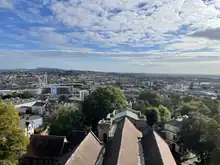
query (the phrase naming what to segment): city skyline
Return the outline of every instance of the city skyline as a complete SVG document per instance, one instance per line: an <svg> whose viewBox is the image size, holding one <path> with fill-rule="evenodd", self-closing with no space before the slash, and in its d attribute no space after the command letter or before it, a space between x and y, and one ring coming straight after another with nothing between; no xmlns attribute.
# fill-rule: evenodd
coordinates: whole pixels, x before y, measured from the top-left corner
<svg viewBox="0 0 220 165"><path fill-rule="evenodd" d="M65 1L49 0L2 0L0 3L0 16L2 20L0 24L0 69L31 68L43 67L67 69L88 70L116 72L151 73L171 73L175 74L179 73L190 74L220 74L220 50L218 46L220 45L220 2L213 0L153 0L149 1L123 0L104 0L100 1L92 0L63 0Z"/></svg>

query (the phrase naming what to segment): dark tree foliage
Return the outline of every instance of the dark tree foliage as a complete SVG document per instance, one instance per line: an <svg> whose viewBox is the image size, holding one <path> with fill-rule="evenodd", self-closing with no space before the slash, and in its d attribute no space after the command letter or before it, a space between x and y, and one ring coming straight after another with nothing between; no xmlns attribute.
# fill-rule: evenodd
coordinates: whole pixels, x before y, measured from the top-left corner
<svg viewBox="0 0 220 165"><path fill-rule="evenodd" d="M215 147L214 141L210 139L208 139L206 135L207 135L207 125L209 125L211 121L213 120L201 114L196 112L196 113L193 114L189 116L189 118L184 120L181 130L179 134L179 143L182 143L184 147L188 149L194 153L200 158L201 162L200 164L203 165L209 165L210 161L211 155Z"/></svg>
<svg viewBox="0 0 220 165"><path fill-rule="evenodd" d="M60 106L57 113L50 121L51 122L50 129L50 133L51 135L55 135L66 136L68 140L74 130L85 130L89 128L86 125L86 118L84 114L75 106Z"/></svg>
<svg viewBox="0 0 220 165"><path fill-rule="evenodd" d="M82 111L86 116L88 121L91 125L94 131L95 130L97 129L97 124L99 121L107 116L107 114L113 112L113 110L118 109L120 109L126 106L126 99L124 94L120 89L108 86L106 87L100 87L98 88L94 91L87 97L85 99L82 105Z"/></svg>
<svg viewBox="0 0 220 165"><path fill-rule="evenodd" d="M140 100L147 101L151 107L152 106L157 107L161 104L160 95L159 96L156 92L150 91L146 91L142 93L141 93L138 98Z"/></svg>
<svg viewBox="0 0 220 165"><path fill-rule="evenodd" d="M209 115L210 113L210 109L201 101L191 101L191 102L183 104L183 105L180 109L179 111L181 115L188 115L193 112L198 112L204 115Z"/></svg>
<svg viewBox="0 0 220 165"><path fill-rule="evenodd" d="M210 116L212 117L218 114L219 112L220 114L220 101L218 100L204 99L202 100L205 105L210 109Z"/></svg>
<svg viewBox="0 0 220 165"><path fill-rule="evenodd" d="M27 91L25 91L21 93L17 93L15 92L11 94L8 94L0 97L4 100L5 99L15 98L18 97L23 99L27 99L32 98L35 96L33 94Z"/></svg>
<svg viewBox="0 0 220 165"><path fill-rule="evenodd" d="M147 120L147 124L152 127L153 126L160 120L160 117L158 109L155 107L148 107L145 109L145 113L144 113L146 116Z"/></svg>
<svg viewBox="0 0 220 165"><path fill-rule="evenodd" d="M170 112L167 108L162 105L158 106L160 107L146 107L144 112L147 118L147 122L149 126L152 126L156 124L163 124L168 121L169 121L171 117L171 113Z"/></svg>

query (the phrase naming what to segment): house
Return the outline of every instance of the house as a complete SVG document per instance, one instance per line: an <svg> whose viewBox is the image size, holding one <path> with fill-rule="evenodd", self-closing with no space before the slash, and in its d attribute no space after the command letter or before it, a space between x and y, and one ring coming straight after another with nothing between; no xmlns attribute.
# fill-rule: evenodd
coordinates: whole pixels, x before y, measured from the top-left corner
<svg viewBox="0 0 220 165"><path fill-rule="evenodd" d="M20 124L23 129L24 127L25 133L25 135L30 137L30 135L34 134L34 129L37 128L41 127L43 124L43 118L41 116L35 115L21 115L20 118Z"/></svg>
<svg viewBox="0 0 220 165"><path fill-rule="evenodd" d="M19 113L26 113L26 110L31 108L36 102L37 101L31 101L33 102L28 102L15 105L16 108L18 109Z"/></svg>
<svg viewBox="0 0 220 165"><path fill-rule="evenodd" d="M67 154L62 157L57 165L136 165L177 165L166 142L155 132L151 128L146 125L146 118L140 113L131 109L126 109L121 110L117 110L112 113L108 115L106 120L102 119L99 123L98 129L99 133L98 138L94 133L90 131L86 136L82 142L73 150Z"/></svg>
<svg viewBox="0 0 220 165"><path fill-rule="evenodd" d="M78 147L69 154L65 155L59 162L57 165L59 164L60 165L102 165L103 157L103 156L105 149L101 142L94 134L93 132L89 132L82 142L80 143Z"/></svg>
<svg viewBox="0 0 220 165"><path fill-rule="evenodd" d="M89 95L89 91L87 90L80 90L79 93L79 98L83 100L85 100L83 99Z"/></svg>
<svg viewBox="0 0 220 165"><path fill-rule="evenodd" d="M32 105L32 111L33 113L41 115L45 113L44 112L46 111L47 106L47 102L39 101L36 102L36 103Z"/></svg>
<svg viewBox="0 0 220 165"><path fill-rule="evenodd" d="M23 156L20 162L20 165L56 165L59 161L62 155L63 155L63 151L64 147L67 142L66 138L63 136L56 136L50 135L46 136L38 135L31 135L30 139L30 143L27 150L27 154Z"/></svg>
<svg viewBox="0 0 220 165"><path fill-rule="evenodd" d="M184 116L167 122L164 127L165 138L171 149L173 151L177 153L183 158L180 159L184 159L184 157L186 157L188 152L182 147L177 143L178 138L178 134L182 126L182 123L185 118L188 118L188 116Z"/></svg>

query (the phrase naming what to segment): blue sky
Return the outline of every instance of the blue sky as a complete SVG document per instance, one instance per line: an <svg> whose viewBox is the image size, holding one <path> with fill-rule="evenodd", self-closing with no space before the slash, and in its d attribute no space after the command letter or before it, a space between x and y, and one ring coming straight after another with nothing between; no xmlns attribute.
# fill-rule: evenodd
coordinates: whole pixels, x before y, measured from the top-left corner
<svg viewBox="0 0 220 165"><path fill-rule="evenodd" d="M0 69L25 68L48 67L53 67L65 69L74 69L125 72L166 73L186 73L220 74L220 0L214 0L5 0L0 0Z"/></svg>

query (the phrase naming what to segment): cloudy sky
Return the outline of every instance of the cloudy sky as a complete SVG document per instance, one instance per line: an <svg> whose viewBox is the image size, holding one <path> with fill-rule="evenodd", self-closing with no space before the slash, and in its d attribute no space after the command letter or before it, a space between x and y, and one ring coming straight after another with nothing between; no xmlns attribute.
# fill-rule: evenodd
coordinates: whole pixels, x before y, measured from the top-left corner
<svg viewBox="0 0 220 165"><path fill-rule="evenodd" d="M133 72L158 73L220 74L220 0L0 0L0 69L48 67L67 69L97 70L102 71Z"/></svg>

